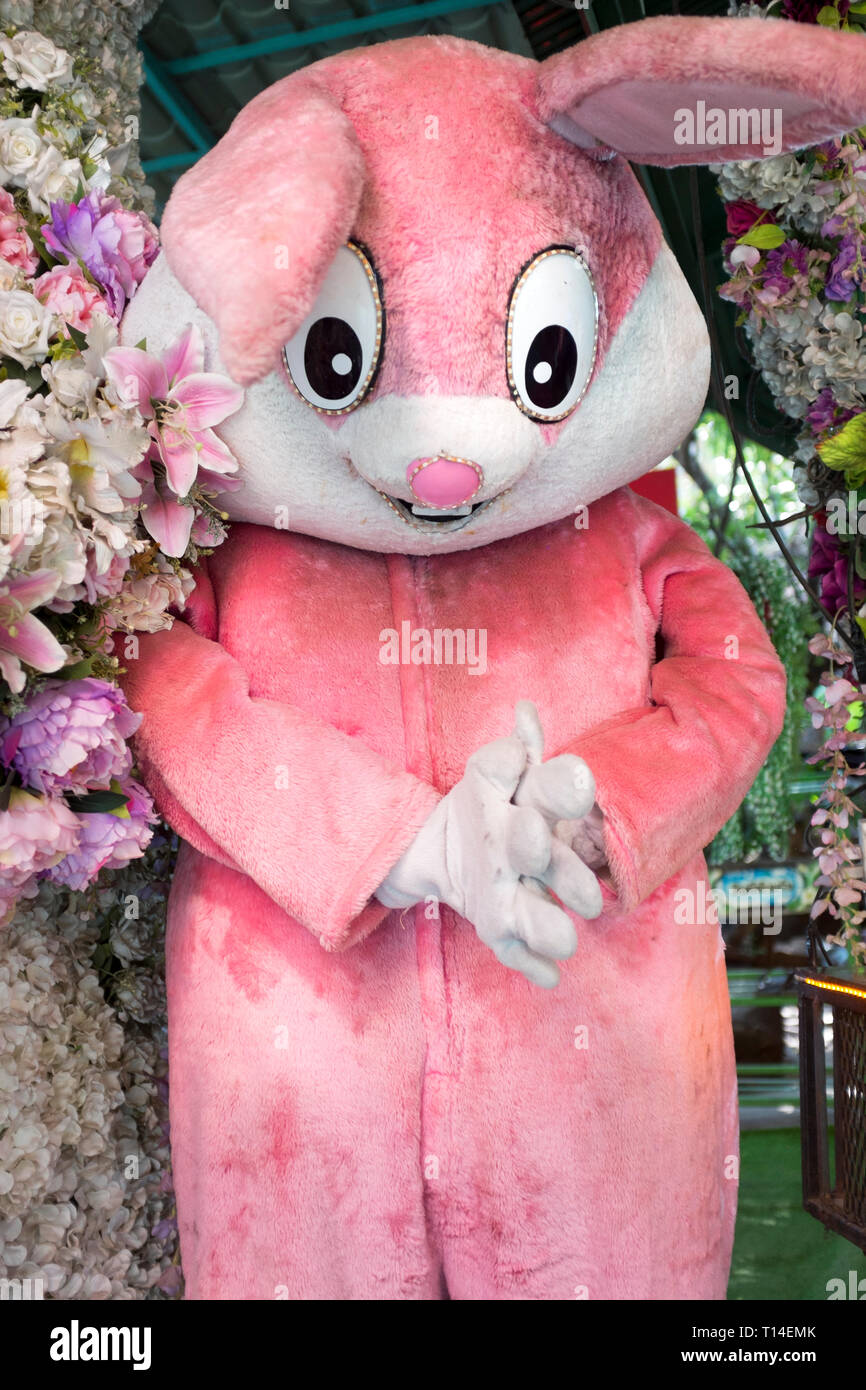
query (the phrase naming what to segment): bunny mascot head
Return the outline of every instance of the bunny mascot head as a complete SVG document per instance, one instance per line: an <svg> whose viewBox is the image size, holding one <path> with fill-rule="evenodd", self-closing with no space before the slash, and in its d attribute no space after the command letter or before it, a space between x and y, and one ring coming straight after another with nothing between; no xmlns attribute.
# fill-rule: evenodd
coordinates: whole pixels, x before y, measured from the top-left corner
<svg viewBox="0 0 866 1390"><path fill-rule="evenodd" d="M124 342L161 350L190 322L201 326L209 362L247 388L244 405L219 431L240 461L243 487L223 500L234 522L173 629L146 637L124 677L131 705L144 713L137 758L161 809L186 842L172 892L168 954L174 1164L188 1295L203 1298L695 1298L724 1296L736 1198L736 1087L719 925L707 893L701 850L740 802L783 721L785 676L743 589L683 524L623 487L677 446L703 407L710 361L705 325L627 161L672 165L768 156L815 143L866 122L866 49L857 37L768 20L656 19L605 32L541 64L446 37L405 40L338 55L282 80L256 98L177 188L164 214L163 252L125 317Z"/></svg>

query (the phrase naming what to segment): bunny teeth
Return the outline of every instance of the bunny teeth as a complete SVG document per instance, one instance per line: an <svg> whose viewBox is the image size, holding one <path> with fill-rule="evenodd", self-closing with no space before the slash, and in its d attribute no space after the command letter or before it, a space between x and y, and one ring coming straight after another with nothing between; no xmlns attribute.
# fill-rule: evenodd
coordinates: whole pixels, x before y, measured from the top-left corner
<svg viewBox="0 0 866 1390"><path fill-rule="evenodd" d="M471 504L447 509L412 504L411 509L413 516L423 518L436 518L451 519L470 515L473 509Z"/></svg>
<svg viewBox="0 0 866 1390"><path fill-rule="evenodd" d="M476 504L466 504L450 509L426 507L420 504L411 504L380 491L380 495L397 514L408 524L419 530L445 532L458 530L474 519L497 498L491 498ZM501 497L505 493L501 493L496 496Z"/></svg>

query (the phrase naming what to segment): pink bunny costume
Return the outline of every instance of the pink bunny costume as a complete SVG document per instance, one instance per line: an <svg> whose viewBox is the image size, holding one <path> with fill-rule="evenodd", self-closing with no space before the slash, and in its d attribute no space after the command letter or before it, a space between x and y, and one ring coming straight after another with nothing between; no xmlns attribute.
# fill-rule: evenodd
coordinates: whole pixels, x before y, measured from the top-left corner
<svg viewBox="0 0 866 1390"><path fill-rule="evenodd" d="M241 461L245 486L222 500L235 521L174 628L145 638L124 679L131 706L144 713L137 758L162 812L186 840L172 893L168 944L173 1154L188 1297L228 1299L687 1299L724 1297L736 1205L737 1106L731 1031L719 925L702 919L703 847L740 802L783 721L784 673L743 589L685 525L623 486L664 458L690 428L705 400L709 356L704 323L627 161L700 162L760 154L740 130L723 144L678 144L676 113L701 98L710 106L779 108L785 149L814 142L866 121L866 82L857 38L788 24L750 20L651 20L598 36L543 64L446 38L406 40L338 55L277 83L245 108L221 143L181 180L164 216L164 252L127 314L123 341L160 349L189 321L201 325L210 364L249 388L243 408L219 430Z"/></svg>

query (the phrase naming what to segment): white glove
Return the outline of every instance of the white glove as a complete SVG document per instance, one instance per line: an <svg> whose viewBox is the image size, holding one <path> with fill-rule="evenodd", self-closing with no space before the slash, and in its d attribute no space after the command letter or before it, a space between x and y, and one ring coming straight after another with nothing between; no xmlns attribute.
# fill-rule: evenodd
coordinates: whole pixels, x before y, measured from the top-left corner
<svg viewBox="0 0 866 1390"><path fill-rule="evenodd" d="M543 734L536 708L531 702L523 701L517 705L516 732L526 745L529 765L521 778L514 800L515 805L535 807L544 816L557 838L562 841L593 871L604 869L608 864L604 842L604 816L597 804L575 819L571 809L582 796L584 806L595 781L586 763L574 755L563 754L542 764Z"/></svg>
<svg viewBox="0 0 866 1390"><path fill-rule="evenodd" d="M599 807L595 805L583 818L576 820L560 820L554 828L555 835L569 846L587 866L597 873L608 868L608 863L604 839L604 816Z"/></svg>
<svg viewBox="0 0 866 1390"><path fill-rule="evenodd" d="M554 987L560 978L555 961L570 958L577 946L576 929L567 914L553 902L541 884L549 886L565 905L584 918L595 918L602 909L601 890L594 875L568 846L552 834L552 826L561 819L579 819L594 805L594 781L588 767L579 758L566 754L541 767L530 766L533 778L523 792L525 804L515 804L528 763L540 755L542 739L537 713L529 702L518 703L516 733L483 746L468 761L463 779L443 798L377 892L378 899L389 908L403 908L432 897L448 905L469 921L501 962L540 986Z"/></svg>

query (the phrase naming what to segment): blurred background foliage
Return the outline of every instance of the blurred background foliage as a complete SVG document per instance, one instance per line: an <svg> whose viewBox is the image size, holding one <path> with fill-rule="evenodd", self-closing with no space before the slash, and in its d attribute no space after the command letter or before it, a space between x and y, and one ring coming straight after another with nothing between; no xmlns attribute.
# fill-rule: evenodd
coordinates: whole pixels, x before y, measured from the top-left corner
<svg viewBox="0 0 866 1390"><path fill-rule="evenodd" d="M766 625L788 676L787 709L783 730L743 804L714 839L708 854L711 864L767 858L778 861L789 857L796 815L790 784L804 771L800 743L805 715L803 705L809 680L807 641L814 629L814 614L792 577L770 532L763 526L750 489L735 464L734 443L725 420L717 411L707 410L678 453L680 513L740 579ZM801 511L791 473L792 463L780 454L746 439L742 450L755 483L775 519ZM808 555L808 539L803 519L786 526L786 539L798 563L805 569Z"/></svg>

